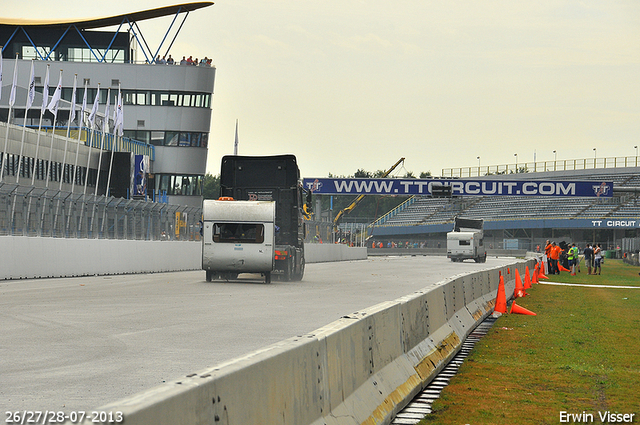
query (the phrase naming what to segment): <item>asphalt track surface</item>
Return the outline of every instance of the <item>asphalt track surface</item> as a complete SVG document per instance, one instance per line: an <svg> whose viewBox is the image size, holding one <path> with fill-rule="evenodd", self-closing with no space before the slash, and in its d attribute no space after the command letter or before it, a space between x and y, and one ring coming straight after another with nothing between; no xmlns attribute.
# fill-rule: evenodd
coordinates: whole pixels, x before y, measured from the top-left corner
<svg viewBox="0 0 640 425"><path fill-rule="evenodd" d="M371 257L367 260L337 263L308 264L303 282L274 282L265 285L256 275L241 275L241 281L206 283L204 271L49 279L0 281L0 412L15 411L88 411L169 381L173 381L290 337L311 332L344 316L385 301L393 300L430 286L451 276L513 263L514 258L488 258L485 264L451 262L444 257Z"/></svg>

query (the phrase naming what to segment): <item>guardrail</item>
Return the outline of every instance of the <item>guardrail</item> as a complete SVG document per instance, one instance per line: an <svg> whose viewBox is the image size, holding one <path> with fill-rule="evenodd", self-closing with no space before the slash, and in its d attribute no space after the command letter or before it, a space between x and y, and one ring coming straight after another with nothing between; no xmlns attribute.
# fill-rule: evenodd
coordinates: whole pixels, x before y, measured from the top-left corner
<svg viewBox="0 0 640 425"><path fill-rule="evenodd" d="M612 157L581 159L561 160L534 162L529 162L509 164L469 167L443 168L441 177L451 177L455 178L476 177L499 174L529 173L557 171L566 171L583 170L601 168L613 168L636 167L640 167L640 156L628 156L624 157Z"/></svg>
<svg viewBox="0 0 640 425"><path fill-rule="evenodd" d="M282 424L301 425L386 424L418 392L427 385L459 350L462 342L481 321L493 311L500 272L507 277L506 294L512 294L515 285L505 266L462 276L456 276L423 290L394 301L386 302L347 316L311 333L291 338L247 355L99 408L103 412L121 412L128 425L145 424ZM516 262L515 266L524 274L525 265L533 266L533 260Z"/></svg>

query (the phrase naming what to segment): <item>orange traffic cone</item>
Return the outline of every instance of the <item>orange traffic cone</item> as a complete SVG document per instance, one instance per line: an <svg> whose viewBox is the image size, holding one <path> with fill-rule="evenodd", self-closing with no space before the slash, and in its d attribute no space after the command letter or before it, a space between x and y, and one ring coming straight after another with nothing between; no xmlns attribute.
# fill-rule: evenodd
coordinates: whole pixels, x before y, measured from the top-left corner
<svg viewBox="0 0 640 425"><path fill-rule="evenodd" d="M516 267L515 272L515 286L514 297L516 298L525 296L525 293L521 278L519 272L519 271Z"/></svg>
<svg viewBox="0 0 640 425"><path fill-rule="evenodd" d="M539 270L538 279L549 279L545 274L545 268L544 263L542 260L540 263L541 265Z"/></svg>
<svg viewBox="0 0 640 425"><path fill-rule="evenodd" d="M531 282L530 278L529 269L527 265L525 268L524 288L525 290L531 288Z"/></svg>
<svg viewBox="0 0 640 425"><path fill-rule="evenodd" d="M570 272L570 270L566 268L559 262L558 263L558 267L560 271Z"/></svg>
<svg viewBox="0 0 640 425"><path fill-rule="evenodd" d="M536 284L538 283L538 279L539 269L540 271L538 264L536 264L534 268L534 271L532 275L532 279L531 283L534 284L534 283Z"/></svg>
<svg viewBox="0 0 640 425"><path fill-rule="evenodd" d="M499 284L494 312L502 313L503 314L507 313L506 297L504 285L504 280L502 276L500 276L500 280Z"/></svg>
<svg viewBox="0 0 640 425"><path fill-rule="evenodd" d="M537 314L523 307L517 305L515 301L512 304L512 305L510 313L512 314L516 314L531 315L536 316Z"/></svg>

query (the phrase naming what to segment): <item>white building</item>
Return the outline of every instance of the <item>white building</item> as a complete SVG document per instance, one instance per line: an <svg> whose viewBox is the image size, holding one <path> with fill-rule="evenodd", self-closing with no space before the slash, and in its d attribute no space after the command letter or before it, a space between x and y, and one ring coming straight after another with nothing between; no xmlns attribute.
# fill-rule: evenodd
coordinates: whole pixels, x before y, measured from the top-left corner
<svg viewBox="0 0 640 425"><path fill-rule="evenodd" d="M14 125L0 128L0 149L3 153L3 182L42 187L60 186L61 190L79 192L84 190L84 182L93 191L98 181L98 194L104 194L109 180L109 195L127 197L131 175L126 166L128 154L115 155L115 165L111 169L110 150L146 155L151 159L146 195L152 200L165 199L170 203L198 207L202 204L202 182L205 172L211 120L215 68L211 63L197 66L158 63L154 57L170 56L172 40L165 36L162 45L152 52L142 37L137 21L175 15L173 26L181 25L189 12L212 5L212 1L173 6L99 19L57 22L21 21L0 17L0 42L3 60L2 97L0 101L0 120ZM104 144L99 132L92 138L86 121L80 126L80 112L85 84L87 88L87 114L100 86L98 114L104 114L109 91L110 117L117 102L118 88L122 91L124 116L124 141L111 145L112 136L107 136ZM49 66L49 96L53 95L62 69L62 101L55 120L56 137L37 133L41 115L42 95L47 66ZM77 117L70 125L70 138L65 138L75 73L77 76ZM35 73L36 96L32 107L25 113L30 71L33 62ZM17 88L14 106L8 105L15 65L17 68ZM45 111L41 126L50 131L54 122L53 113ZM25 122L28 128L22 143L21 127ZM118 31L103 31L99 29L118 26ZM78 126L83 128L78 139Z"/></svg>

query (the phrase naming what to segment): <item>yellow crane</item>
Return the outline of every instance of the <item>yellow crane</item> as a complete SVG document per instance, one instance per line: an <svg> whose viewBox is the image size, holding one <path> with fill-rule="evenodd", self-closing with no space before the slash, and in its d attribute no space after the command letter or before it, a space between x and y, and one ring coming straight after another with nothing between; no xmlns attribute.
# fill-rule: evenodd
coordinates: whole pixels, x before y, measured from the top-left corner
<svg viewBox="0 0 640 425"><path fill-rule="evenodd" d="M366 195L362 194L356 197L347 207L339 211L333 221L334 231L337 230L340 219L346 214L350 213ZM406 158L402 157L388 170L380 177L384 178L387 177L390 173L394 171L397 166L401 164Z"/></svg>

